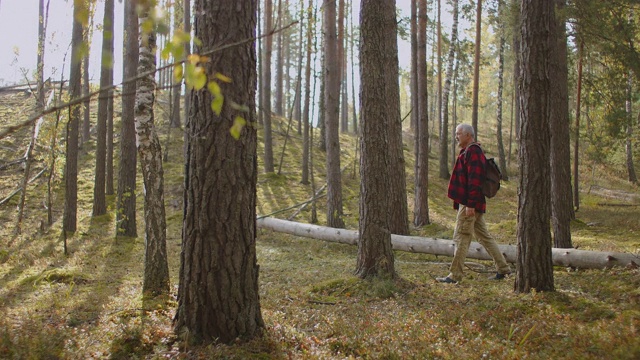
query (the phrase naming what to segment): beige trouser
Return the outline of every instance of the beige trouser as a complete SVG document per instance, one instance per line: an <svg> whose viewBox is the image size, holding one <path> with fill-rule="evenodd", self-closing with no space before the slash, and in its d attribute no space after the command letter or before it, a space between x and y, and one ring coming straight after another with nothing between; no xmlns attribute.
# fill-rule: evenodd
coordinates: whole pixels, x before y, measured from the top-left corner
<svg viewBox="0 0 640 360"><path fill-rule="evenodd" d="M460 205L457 216L456 229L455 228L453 239L456 244L455 254L450 269L449 278L456 281L462 280L463 274L463 268L470 244L475 233L477 240L486 250L493 259L498 273L506 274L511 272L510 268L506 261L497 244L488 231L483 217L484 213L476 212L474 216L467 216L465 213L466 206Z"/></svg>

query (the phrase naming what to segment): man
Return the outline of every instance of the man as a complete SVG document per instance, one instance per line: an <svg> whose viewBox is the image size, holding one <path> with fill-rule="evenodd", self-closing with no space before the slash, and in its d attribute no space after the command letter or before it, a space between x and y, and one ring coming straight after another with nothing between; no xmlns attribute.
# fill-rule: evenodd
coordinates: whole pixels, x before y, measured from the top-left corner
<svg viewBox="0 0 640 360"><path fill-rule="evenodd" d="M492 236L488 232L483 216L486 210L486 201L481 189L484 178L486 158L479 144L475 143L475 133L473 127L467 124L461 124L456 127L455 137L458 145L461 149L451 176L448 189L448 197L454 201L454 209L458 210L455 230L453 239L457 246L448 276L443 278L436 278L440 282L453 284L462 280L464 263L474 232L480 244L484 247L496 263L497 274L489 279L502 280L510 273L510 268Z"/></svg>

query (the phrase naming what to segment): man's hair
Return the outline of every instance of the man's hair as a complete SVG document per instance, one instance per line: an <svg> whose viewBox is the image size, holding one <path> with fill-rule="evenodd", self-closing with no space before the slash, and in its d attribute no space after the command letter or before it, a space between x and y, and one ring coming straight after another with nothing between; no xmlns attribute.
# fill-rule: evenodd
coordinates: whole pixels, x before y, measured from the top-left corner
<svg viewBox="0 0 640 360"><path fill-rule="evenodd" d="M464 123L459 125L458 124L457 128L460 128L463 132L471 135L471 136L475 138L475 133L474 129L471 125L465 124Z"/></svg>

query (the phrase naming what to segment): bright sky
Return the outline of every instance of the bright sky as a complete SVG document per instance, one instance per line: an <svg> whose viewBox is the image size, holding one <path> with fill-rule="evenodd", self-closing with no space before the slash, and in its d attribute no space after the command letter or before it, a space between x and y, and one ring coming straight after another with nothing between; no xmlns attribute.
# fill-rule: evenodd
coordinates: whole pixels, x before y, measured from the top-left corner
<svg viewBox="0 0 640 360"><path fill-rule="evenodd" d="M0 48L0 87L9 84L26 82L23 72L27 72L27 77L32 79L36 66L37 56L38 0L0 0ZM60 80L63 64L66 80L69 76L70 43L72 20L72 0L50 0L49 17L45 47L45 79L51 77L55 80ZM121 73L122 65L122 36L123 0L115 0L115 50L114 79L117 83L122 77ZM90 75L93 83L99 82L100 53L102 41L100 32L95 30L91 44ZM399 47L400 53L399 57L401 66L406 68L409 55L402 53L408 51L408 44L401 43ZM104 1L98 0L94 27L102 22ZM397 0L397 6L403 10L403 16L408 16L410 11L410 0ZM359 2L354 0L354 10L357 16L359 12ZM448 6L443 12L449 11Z"/></svg>

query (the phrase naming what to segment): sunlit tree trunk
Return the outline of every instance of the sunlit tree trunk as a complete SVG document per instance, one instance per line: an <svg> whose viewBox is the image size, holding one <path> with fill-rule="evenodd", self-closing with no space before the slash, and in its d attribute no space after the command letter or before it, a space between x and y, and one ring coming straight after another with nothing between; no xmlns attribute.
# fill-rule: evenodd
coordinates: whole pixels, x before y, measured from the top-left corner
<svg viewBox="0 0 640 360"><path fill-rule="evenodd" d="M410 128L416 133L418 119L419 115L418 88L417 49L418 51L417 37L417 0L411 0L410 40L411 46L411 81L410 85L411 91L411 121ZM414 153L418 154L417 141L415 141Z"/></svg>
<svg viewBox="0 0 640 360"><path fill-rule="evenodd" d="M327 161L327 222L329 227L340 228L344 227L343 215L342 186L340 163L339 122L340 66L338 55L336 24L336 2L332 0L324 0L324 42L326 58L324 63L325 93L325 125L326 129Z"/></svg>
<svg viewBox="0 0 640 360"><path fill-rule="evenodd" d="M374 276L395 277L394 258L391 243L391 232L389 225L388 207L392 205L389 196L391 169L390 162L394 161L394 153L389 151L389 144L392 140L392 123L399 120L399 91L397 87L388 85L398 83L397 37L395 14L395 0L362 0L360 12L361 44L360 49L361 77L361 103L362 133L360 137L361 150L360 165L360 211L358 252L356 274L362 278Z"/></svg>
<svg viewBox="0 0 640 360"><path fill-rule="evenodd" d="M415 226L424 226L430 224L428 200L428 160L429 148L428 109L426 45L427 41L426 37L427 23L427 0L418 0L418 28L417 43L418 47L417 54L418 66L418 111L419 115L415 133L418 153L416 155L415 191L414 220L413 222Z"/></svg>
<svg viewBox="0 0 640 360"><path fill-rule="evenodd" d="M194 91L192 98L193 115L186 130L189 134L187 143L185 177L185 203L178 301L175 323L177 333L189 339L197 339L206 343L219 342L227 344L254 338L262 332L264 325L260 309L258 279L259 270L256 253L257 128L249 125L255 121L256 69L256 56L254 43L243 41L254 37L256 32L257 0L236 1L232 0L219 1L197 0L195 9L196 19L195 35L203 42L200 51L225 44L242 42L242 44L214 53L206 66L207 74L219 72L233 78L233 83L220 85L226 98L246 107L246 111L235 108L230 101L225 101L219 116L211 108L212 96L206 90ZM238 115L248 122L241 130L237 140L232 137L229 131ZM192 136L203 133L207 136Z"/></svg>
<svg viewBox="0 0 640 360"><path fill-rule="evenodd" d="M96 142L96 146L94 182L93 216L98 216L106 214L106 194L105 190L106 170L106 148L108 107L110 91L106 89L110 87L110 74L113 64L113 32L114 4L113 0L105 0L102 40L102 55L100 88L98 104Z"/></svg>
<svg viewBox="0 0 640 360"><path fill-rule="evenodd" d="M138 42L138 20L134 1L125 1L124 10L123 68L123 79L121 103L122 110L120 136L120 156L117 197L116 212L116 236L137 237L136 207L136 184L137 162L135 119L135 103L136 81L132 80L137 72L139 47Z"/></svg>
<svg viewBox="0 0 640 360"><path fill-rule="evenodd" d="M627 87L627 94L626 109L627 115L626 138L625 144L626 160L626 165L628 173L628 178L629 182L634 183L638 183L633 160L633 146L632 142L633 136L633 128L632 103L631 96L632 98L633 84L633 75L630 70L628 74Z"/></svg>
<svg viewBox="0 0 640 360"><path fill-rule="evenodd" d="M555 56L556 30L556 22L554 10L554 0L522 0L521 25L522 48L518 55L521 59L521 70L519 81L522 120L519 159L520 174L517 237L518 242L516 267L517 271L514 288L516 292L547 291L554 291L550 227L549 219L551 214L550 197L550 117L552 113L550 67Z"/></svg>
<svg viewBox="0 0 640 360"><path fill-rule="evenodd" d="M76 105L69 108L70 113L69 120L67 124L66 141L66 158L64 175L65 183L65 201L63 219L63 232L75 232L77 228L78 168L78 133L79 127L81 106ZM74 11L72 33L72 42L71 61L69 85L69 94L71 101L80 98L81 94L81 72L82 68L81 55L81 50L83 34L83 26L80 22L81 14L86 11L86 5L82 2L74 2Z"/></svg>
<svg viewBox="0 0 640 360"><path fill-rule="evenodd" d="M135 117L136 141L144 183L145 248L143 287L143 295L152 297L169 293L169 276L166 245L166 219L164 203L164 185L161 147L154 124L155 81L156 59L155 55L156 41L156 36L154 32L145 32L142 26L148 18L150 9L146 7L141 11L139 20L141 25L139 37L140 47L139 53L138 74L147 74L138 79L136 96Z"/></svg>
<svg viewBox="0 0 640 360"><path fill-rule="evenodd" d="M284 110L283 100L284 76L285 67L284 62L285 56L284 46L284 30L275 35L276 37L276 46L275 81L274 92L275 90L274 99L274 113L279 116L284 116ZM276 27L282 27L283 23L284 15L282 0L278 0L277 9L277 14Z"/></svg>
<svg viewBox="0 0 640 360"><path fill-rule="evenodd" d="M264 130L264 167L266 173L274 172L273 143L272 136L271 82L271 62L273 42L273 36L270 34L274 31L272 16L272 0L265 0L265 34L267 34L265 41L263 72L263 88L261 89L262 99Z"/></svg>

